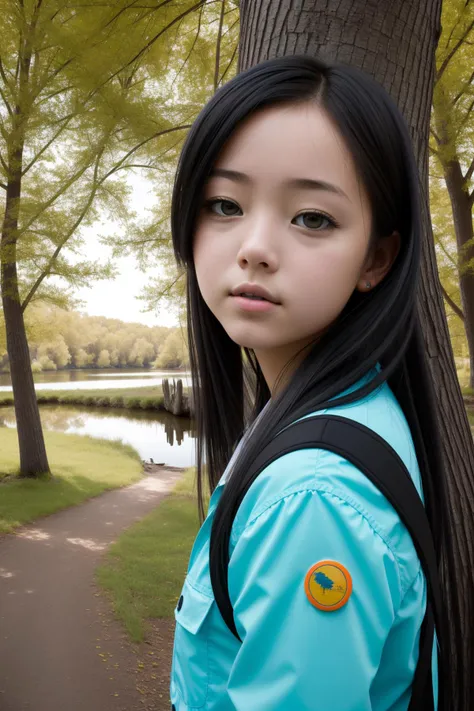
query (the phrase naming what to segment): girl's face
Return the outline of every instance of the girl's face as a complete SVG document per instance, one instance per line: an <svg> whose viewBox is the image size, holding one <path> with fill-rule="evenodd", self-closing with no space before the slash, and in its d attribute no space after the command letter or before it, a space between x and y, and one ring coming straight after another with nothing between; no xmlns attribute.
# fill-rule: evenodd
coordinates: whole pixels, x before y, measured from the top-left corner
<svg viewBox="0 0 474 711"><path fill-rule="evenodd" d="M321 335L340 314L355 289L368 292L367 281L374 287L390 268L398 249L398 235L380 240L376 250L369 250L371 227L371 209L362 182L356 173L352 158L337 129L323 109L309 104L267 109L250 118L239 127L224 148L205 187L204 202L197 221L193 250L199 288L206 303L233 341L254 351L271 390L279 373L289 360ZM255 298L266 295L266 301Z"/></svg>

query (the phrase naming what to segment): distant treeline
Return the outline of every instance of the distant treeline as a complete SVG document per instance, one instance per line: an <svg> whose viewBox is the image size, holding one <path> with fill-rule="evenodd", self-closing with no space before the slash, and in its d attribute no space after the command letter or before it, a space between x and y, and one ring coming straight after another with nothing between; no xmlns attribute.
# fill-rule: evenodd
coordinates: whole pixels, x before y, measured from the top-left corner
<svg viewBox="0 0 474 711"><path fill-rule="evenodd" d="M151 327L136 323L126 323L119 320L86 315L78 312L68 311L42 304L35 304L26 312L26 323L33 370L37 372L70 368L107 368L146 367L164 369L182 368L188 365L187 347L185 341L186 335L181 328ZM8 359L5 342L5 330L0 315L0 370L8 370Z"/></svg>

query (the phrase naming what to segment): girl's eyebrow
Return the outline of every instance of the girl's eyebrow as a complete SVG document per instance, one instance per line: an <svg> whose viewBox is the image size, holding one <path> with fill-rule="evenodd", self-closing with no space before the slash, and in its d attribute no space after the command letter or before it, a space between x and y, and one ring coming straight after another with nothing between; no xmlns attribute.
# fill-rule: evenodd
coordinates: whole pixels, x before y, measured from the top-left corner
<svg viewBox="0 0 474 711"><path fill-rule="evenodd" d="M307 178L293 178L288 180L283 184L287 187L308 190L316 190L330 192L341 196L348 200L350 199L343 190L337 186L326 181ZM209 179L219 177L228 179L238 183L249 184L252 182L251 178L246 174L238 171L221 168L214 168L209 175Z"/></svg>

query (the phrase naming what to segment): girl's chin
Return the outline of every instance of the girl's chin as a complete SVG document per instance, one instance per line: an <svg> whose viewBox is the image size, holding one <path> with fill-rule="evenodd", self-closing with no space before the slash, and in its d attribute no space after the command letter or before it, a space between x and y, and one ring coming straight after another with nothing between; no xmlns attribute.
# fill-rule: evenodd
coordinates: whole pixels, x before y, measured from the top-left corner
<svg viewBox="0 0 474 711"><path fill-rule="evenodd" d="M284 348L289 343L285 341L275 339L270 337L266 338L262 338L262 334L251 334L247 332L245 333L237 329L228 329L227 333L231 339L233 341L242 348L245 348L256 351L270 351L276 349Z"/></svg>

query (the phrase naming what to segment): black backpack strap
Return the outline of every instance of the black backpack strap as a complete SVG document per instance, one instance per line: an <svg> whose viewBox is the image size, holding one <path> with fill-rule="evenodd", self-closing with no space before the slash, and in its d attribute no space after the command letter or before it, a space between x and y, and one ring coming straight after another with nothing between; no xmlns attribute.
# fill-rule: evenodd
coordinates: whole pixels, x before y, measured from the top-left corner
<svg viewBox="0 0 474 711"><path fill-rule="evenodd" d="M408 711L431 711L434 707L432 688L432 654L435 624L441 622L441 607L442 603L436 554L429 523L423 503L408 471L395 450L381 437L372 430L352 420L334 415L316 415L296 422L281 431L257 456L248 479L252 483L260 472L275 460L288 453L306 448L319 448L338 454L358 468L384 495L397 512L410 535L419 558L427 583L427 607L420 634L419 657L412 687L412 697ZM225 588L221 591L214 589L216 602L223 618L231 632L239 639L234 620L232 606L229 595L227 570L225 570Z"/></svg>

